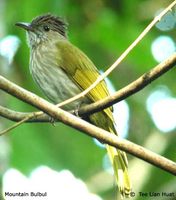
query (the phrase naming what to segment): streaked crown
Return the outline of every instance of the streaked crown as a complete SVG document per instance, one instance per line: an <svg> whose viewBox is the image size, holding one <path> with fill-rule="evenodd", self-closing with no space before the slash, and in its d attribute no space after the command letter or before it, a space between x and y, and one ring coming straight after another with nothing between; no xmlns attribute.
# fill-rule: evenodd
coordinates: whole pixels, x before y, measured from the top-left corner
<svg viewBox="0 0 176 200"><path fill-rule="evenodd" d="M62 18L54 16L50 14L46 14L46 15L39 16L32 20L31 25L31 26L35 28L42 27L44 31L48 31L51 30L56 31L65 37L66 37L66 33L67 25Z"/></svg>
<svg viewBox="0 0 176 200"><path fill-rule="evenodd" d="M65 38L67 37L66 32L67 28L67 24L62 18L54 16L50 14L46 14L37 17L33 19L31 23L24 23L22 22L16 23L16 25L26 30L28 34L28 42L30 47L34 47L38 45L40 43L44 41L51 40L59 37L61 38Z"/></svg>

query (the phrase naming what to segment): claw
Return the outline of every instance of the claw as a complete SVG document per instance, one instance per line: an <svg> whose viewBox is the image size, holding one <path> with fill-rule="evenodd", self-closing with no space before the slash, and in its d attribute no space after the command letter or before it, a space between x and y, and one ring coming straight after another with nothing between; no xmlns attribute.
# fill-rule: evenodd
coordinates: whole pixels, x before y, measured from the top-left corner
<svg viewBox="0 0 176 200"><path fill-rule="evenodd" d="M49 117L49 122L54 126L56 126L55 122L56 122L55 118L54 118L50 116Z"/></svg>
<svg viewBox="0 0 176 200"><path fill-rule="evenodd" d="M75 110L74 111L74 115L78 117L80 117L79 114L79 112L78 112L80 108L82 103L81 103L77 105Z"/></svg>

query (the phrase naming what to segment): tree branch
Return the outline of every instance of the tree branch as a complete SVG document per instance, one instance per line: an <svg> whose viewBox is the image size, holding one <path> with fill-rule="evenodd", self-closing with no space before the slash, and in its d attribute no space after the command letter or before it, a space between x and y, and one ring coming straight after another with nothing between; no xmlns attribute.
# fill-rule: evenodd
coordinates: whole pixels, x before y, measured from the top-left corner
<svg viewBox="0 0 176 200"><path fill-rule="evenodd" d="M174 53L168 58L166 60L159 64L148 72L145 73L140 77L139 78L123 88L116 92L112 95L105 98L94 103L90 105L87 105L79 109L78 113L81 116L85 114L89 114L94 113L111 106L116 103L120 102L120 101L125 99L130 96L131 96L141 90L152 82L171 69L176 65L176 53Z"/></svg>
<svg viewBox="0 0 176 200"><path fill-rule="evenodd" d="M107 70L96 79L96 81L83 91L75 96L64 101L57 105L60 107L64 105L68 104L78 99L83 97L99 84L102 81L116 68L137 45L147 34L157 22L159 22L163 16L173 8L176 4L176 0L174 1L158 15L152 20L152 21L132 43L120 56Z"/></svg>
<svg viewBox="0 0 176 200"><path fill-rule="evenodd" d="M15 111L11 109L4 107L0 105L0 116L4 117L5 118L13 121L18 122L30 116L30 118L26 121L24 122L50 122L50 118L47 114L43 113L43 111L41 115L39 115L37 114L42 112L40 112L21 112Z"/></svg>
<svg viewBox="0 0 176 200"><path fill-rule="evenodd" d="M23 101L28 103L41 110L54 118L59 120L66 124L75 128L92 137L96 138L101 141L122 150L158 167L174 175L176 175L176 163L155 153L144 148L127 140L119 138L119 137L89 123L65 111L50 103L36 95L20 87L4 78L4 77L0 76L0 89L1 89Z"/></svg>
<svg viewBox="0 0 176 200"><path fill-rule="evenodd" d="M82 116L91 114L102 110L134 94L141 90L162 75L171 69L176 65L176 53L172 55L167 59L148 72L144 74L136 80L120 90L114 93L114 94L92 104L81 107L78 111L79 116ZM20 121L32 114L32 113L27 113L17 112L4 107L0 106L0 116L2 116L8 119L15 121ZM36 114L40 112L33 112L33 113L32 117L26 121L29 122L48 122L50 121L49 116L45 114L40 115ZM70 112L73 114L74 112L75 111Z"/></svg>

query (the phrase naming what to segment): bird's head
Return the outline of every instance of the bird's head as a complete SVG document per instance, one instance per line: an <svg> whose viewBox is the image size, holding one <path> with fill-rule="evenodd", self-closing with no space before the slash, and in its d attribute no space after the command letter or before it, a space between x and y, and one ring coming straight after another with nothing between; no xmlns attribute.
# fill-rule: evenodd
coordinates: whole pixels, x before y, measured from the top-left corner
<svg viewBox="0 0 176 200"><path fill-rule="evenodd" d="M29 46L32 48L37 46L43 42L53 40L66 39L67 37L66 35L67 25L64 21L64 20L59 17L56 17L50 14L47 14L39 16L32 20L32 22L30 23L19 22L14 25L21 27L27 31L28 41Z"/></svg>

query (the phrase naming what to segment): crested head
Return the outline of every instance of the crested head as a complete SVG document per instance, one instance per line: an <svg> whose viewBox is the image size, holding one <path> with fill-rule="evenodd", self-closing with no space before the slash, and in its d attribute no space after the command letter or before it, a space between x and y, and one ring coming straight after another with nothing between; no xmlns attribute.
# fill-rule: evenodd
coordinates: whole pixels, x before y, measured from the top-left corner
<svg viewBox="0 0 176 200"><path fill-rule="evenodd" d="M62 18L54 16L50 14L46 14L37 17L33 19L31 23L16 23L16 25L26 30L27 32L29 44L30 47L35 47L39 44L45 41L62 39L66 39L67 37L66 32L67 28L67 24Z"/></svg>
<svg viewBox="0 0 176 200"><path fill-rule="evenodd" d="M44 14L46 15L42 15L37 17L32 20L31 25L31 26L35 28L36 26L36 28L42 26L43 26L43 30L45 31L49 31L48 29L55 31L59 33L63 36L66 37L66 33L67 25L62 18L54 16L50 14Z"/></svg>

